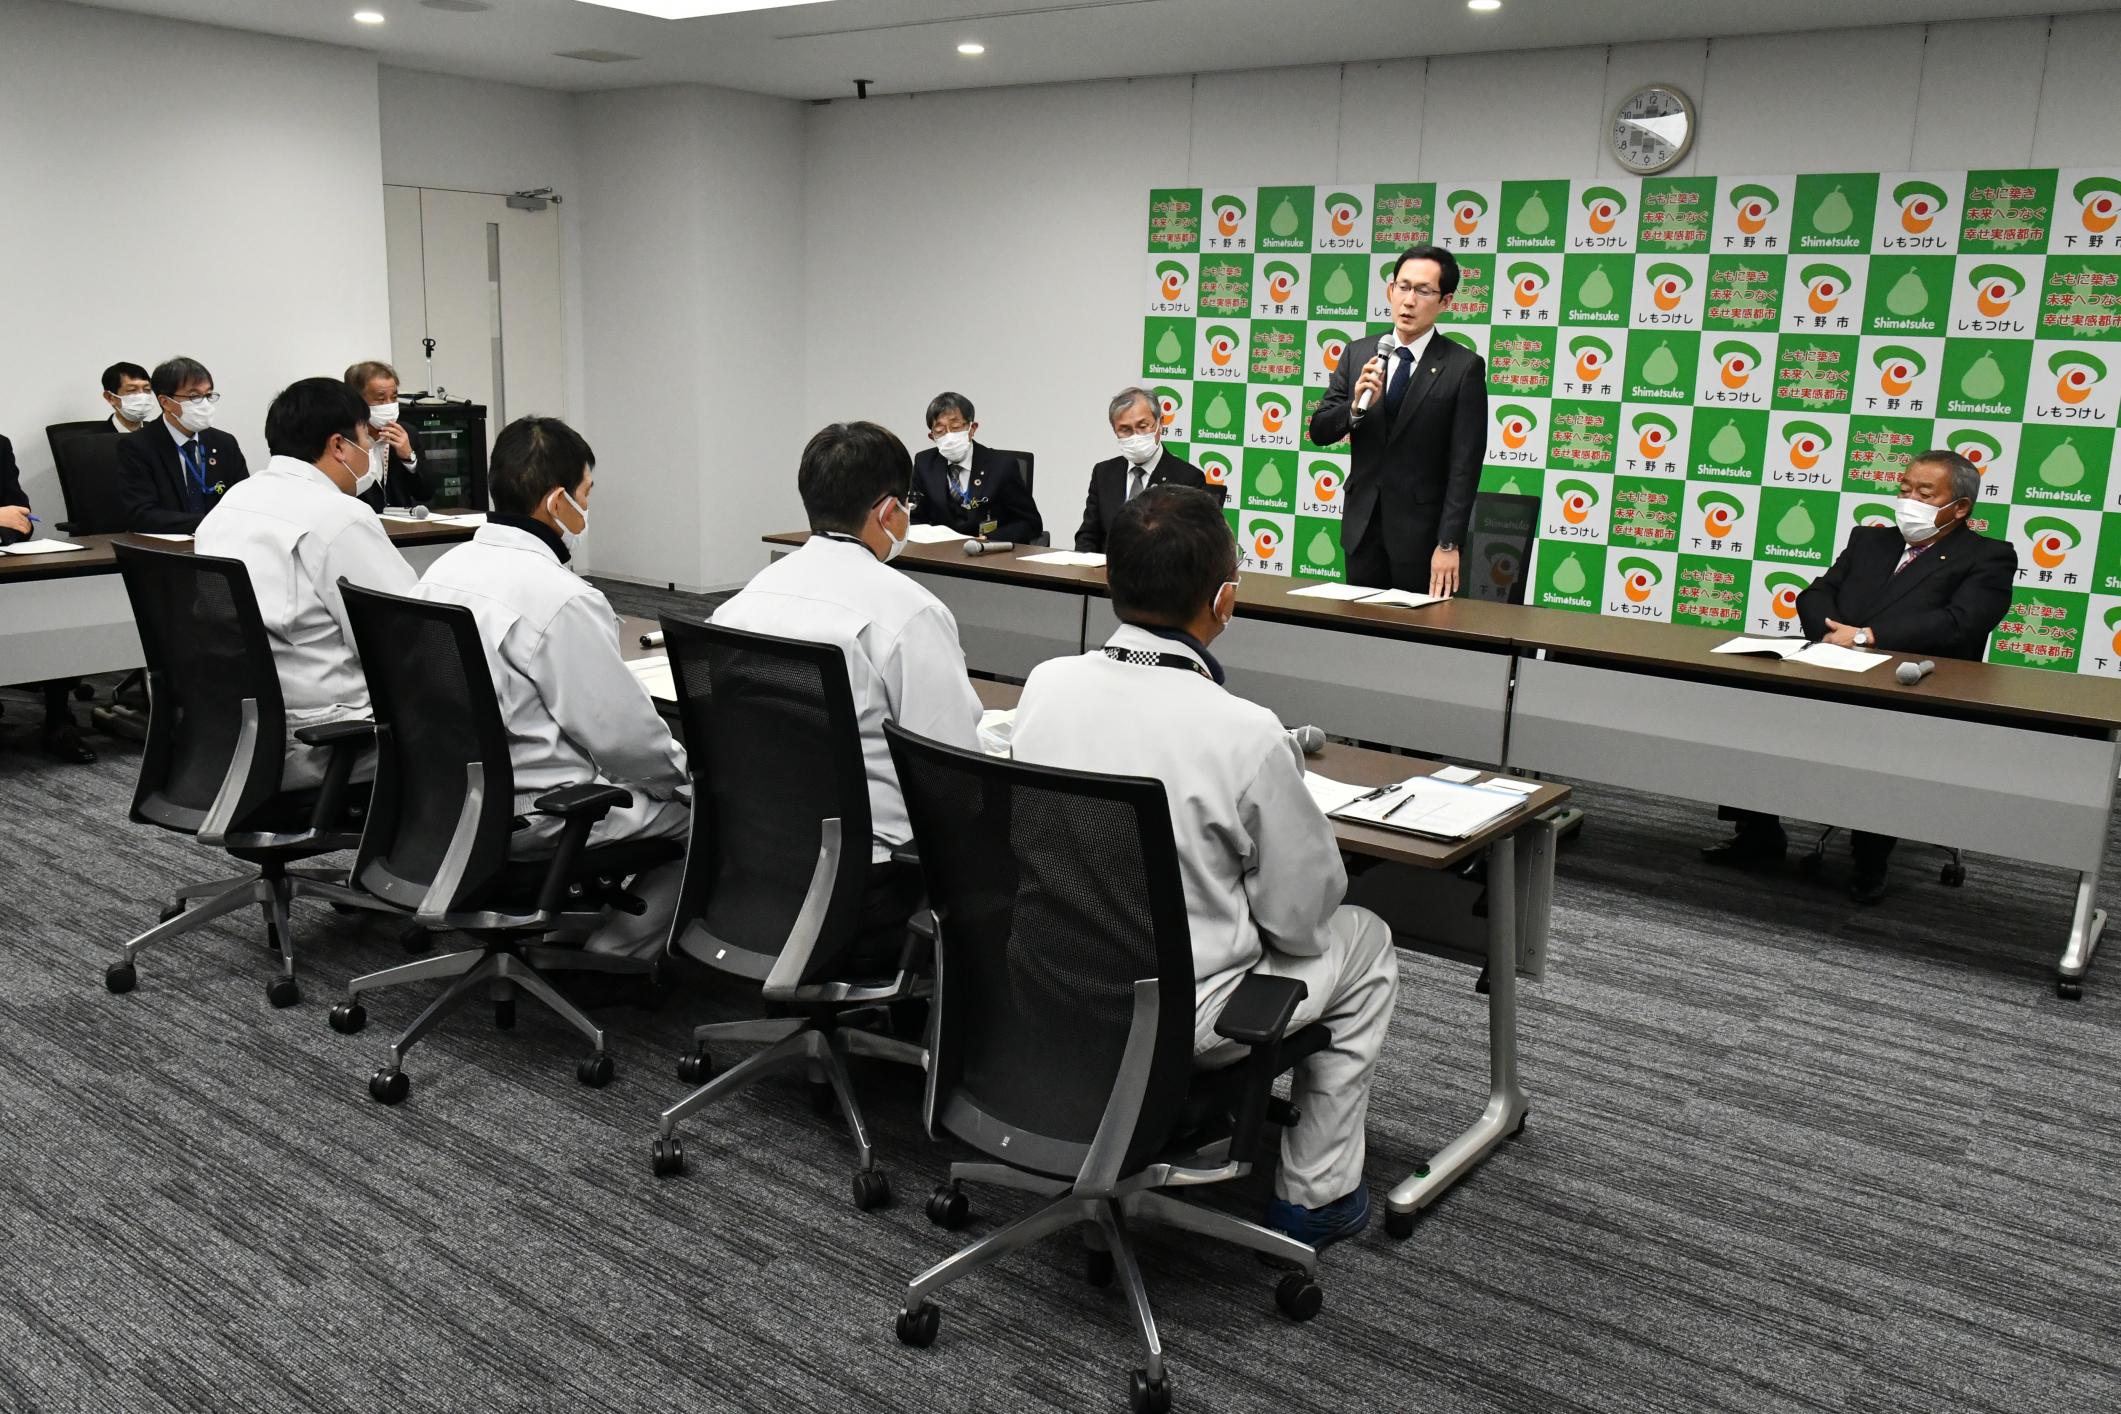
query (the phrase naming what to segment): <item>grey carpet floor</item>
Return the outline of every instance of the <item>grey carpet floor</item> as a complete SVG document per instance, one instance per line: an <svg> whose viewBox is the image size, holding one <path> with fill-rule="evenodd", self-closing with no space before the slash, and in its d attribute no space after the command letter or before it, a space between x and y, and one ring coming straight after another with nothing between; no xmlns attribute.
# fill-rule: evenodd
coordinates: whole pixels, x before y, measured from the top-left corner
<svg viewBox="0 0 2121 1414"><path fill-rule="evenodd" d="M770 1083L690 1124L688 1176L658 1181L646 1161L653 1114L684 1091L670 1067L691 1023L740 1014L737 999L690 991L656 1011L607 1007L620 1076L602 1092L574 1081L579 1042L528 1002L509 1033L471 1009L412 1053L410 1101L378 1107L363 1083L419 996L387 994L359 1037L329 1031L323 1013L347 977L403 958L387 925L298 905L305 1000L273 1012L260 927L243 913L144 957L135 994L109 996L99 980L119 941L148 925L172 882L227 872L210 850L125 821L135 748L101 739L98 766L63 768L32 754L33 699L10 694L0 732L0 1408L32 1410L1062 1411L1120 1409L1133 1351L1122 1297L1084 1284L1075 1241L1049 1241L944 1294L942 1338L925 1352L900 1347L890 1329L904 1280L956 1244L922 1217L921 1200L953 1155L920 1134L915 1078L884 1067L857 1076L899 1201L861 1214L848 1202L849 1147L797 1084ZM1862 911L1826 884L1714 872L1693 859L1711 812L1668 800L1586 788L1590 827L1561 853L1549 977L1525 989L1523 1045L1531 1124L1399 1243L1373 1230L1328 1254L1326 1310L1299 1328L1274 1312L1270 1275L1246 1256L1153 1239L1144 1257L1182 1409L1201 1411L2111 1411L2121 1406L2121 974L2096 972L2081 1004L2056 1000L2048 981L2069 905L2060 873L1976 856L1964 890L1941 888L1928 851L1903 849L1888 906ZM1378 1194L1472 1119L1485 1096L1483 1011L1465 967L1411 954L1371 1117L1370 1172ZM973 1233L1020 1209L1013 1195L979 1193Z"/></svg>

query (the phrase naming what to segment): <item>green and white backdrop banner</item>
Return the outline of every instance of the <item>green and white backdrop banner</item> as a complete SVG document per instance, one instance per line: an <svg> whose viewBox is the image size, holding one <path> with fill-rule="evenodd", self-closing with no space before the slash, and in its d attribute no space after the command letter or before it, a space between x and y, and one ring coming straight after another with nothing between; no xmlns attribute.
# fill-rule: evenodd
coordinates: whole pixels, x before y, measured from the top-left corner
<svg viewBox="0 0 2121 1414"><path fill-rule="evenodd" d="M1148 203L1142 375L1161 400L1167 441L1230 489L1228 512L1249 570L1331 580L1345 574L1338 524L1348 470L1346 448L1313 445L1308 420L1348 343L1389 327L1383 280L1398 249L1432 242L1456 252L1463 275L1439 328L1486 357L1490 400L1482 489L1540 497L1528 604L1769 634L1796 632L1795 593L1826 567L1858 524L1890 524L1900 469L1913 453L1940 444L1961 451L1983 472L1974 529L2015 542L2021 567L2012 609L1990 643L1990 661L2121 677L2121 478L2114 475L2121 350L2121 168L1308 186L1154 189ZM1491 587L1515 573L1507 537L1469 544L1471 582Z"/></svg>

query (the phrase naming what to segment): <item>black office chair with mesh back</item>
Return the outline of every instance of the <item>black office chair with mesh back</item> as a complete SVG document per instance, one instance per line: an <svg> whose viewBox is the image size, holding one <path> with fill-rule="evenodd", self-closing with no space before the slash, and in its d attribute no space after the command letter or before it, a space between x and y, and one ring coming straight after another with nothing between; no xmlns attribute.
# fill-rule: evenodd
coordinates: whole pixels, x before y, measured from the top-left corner
<svg viewBox="0 0 2121 1414"><path fill-rule="evenodd" d="M771 1015L759 1020L704 1025L694 1032L695 1049L680 1060L679 1078L698 1082L713 1073L712 1042L766 1042L767 1046L662 1112L652 1150L654 1171L666 1175L684 1170L684 1149L675 1128L684 1117L769 1075L796 1070L821 1075L845 1117L857 1150L854 1203L864 1210L889 1202L889 1181L878 1166L845 1061L854 1054L923 1065L922 1047L852 1025L862 1017L926 994L926 940L907 930L889 961L861 953L864 898L869 879L872 831L863 747L844 657L838 648L665 617L662 626L677 691L694 788L691 841L671 946L709 969L758 982Z"/></svg>
<svg viewBox="0 0 2121 1414"><path fill-rule="evenodd" d="M1286 1034L1305 984L1254 974L1242 982L1216 1023L1216 1034L1249 1047L1231 1111L1198 1109L1197 1096L1225 1089L1193 1071L1195 978L1183 884L1163 785L1154 779L1101 776L1022 764L940 745L887 724L890 747L919 847L938 939L925 1116L930 1134L954 1136L996 1162L952 1164L950 1181L929 1200L930 1220L954 1228L967 1219L966 1179L1029 1191L1052 1201L915 1277L896 1322L900 1340L921 1347L935 1340L940 1316L928 1295L1012 1250L1074 1225L1093 1224L1104 1245L1093 1249L1091 1280L1121 1278L1147 1358L1131 1377L1134 1410L1167 1409L1171 1397L1158 1338L1128 1228L1137 1219L1240 1246L1296 1267L1276 1288L1277 1303L1292 1319L1308 1320L1322 1304L1315 1249L1258 1224L1178 1201L1160 1190L1239 1179L1251 1170L1275 1076L1331 1038L1321 1025Z"/></svg>
<svg viewBox="0 0 2121 1414"><path fill-rule="evenodd" d="M400 1103L411 1087L402 1067L406 1052L442 1020L474 997L492 995L499 1026L513 1026L515 992L528 992L590 1040L593 1050L576 1068L579 1080L595 1088L609 1083L615 1073L603 1030L545 980L546 970L646 974L656 967L650 959L585 952L578 944L602 923L606 904L637 911L640 902L622 891L624 879L680 855L679 841L654 838L589 847L590 832L611 810L632 802L627 788L593 782L557 788L536 799L535 811L565 822L553 854L512 859L511 838L528 823L516 817L509 740L474 618L467 608L368 590L341 582L370 694L377 751L376 783L352 876L355 884L435 931L467 931L480 945L357 977L329 1017L334 1030L352 1034L367 1024L363 993L429 979L454 979L398 1037L369 1083L372 1097L385 1104Z"/></svg>
<svg viewBox="0 0 2121 1414"><path fill-rule="evenodd" d="M346 906L373 906L345 884L344 870L300 867L292 862L354 847L358 826L347 814L350 775L370 734L366 722L335 723L300 730L301 741L330 750L325 780L314 790L282 790L286 719L272 651L243 562L119 543L113 549L134 611L147 667L151 710L130 819L192 836L255 867L244 874L181 887L167 900L158 925L124 944L124 957L105 972L105 987L118 994L137 986L136 956L145 948L196 928L247 903L259 904L282 969L266 990L272 1005L282 1008L299 1000L289 908L294 897L316 897Z"/></svg>
<svg viewBox="0 0 2121 1414"><path fill-rule="evenodd" d="M1035 455L1030 452L996 448L991 449L1000 456L1014 458L1019 464L1027 492L1035 492ZM1034 544L1051 545L1051 530L1042 530L1033 540Z"/></svg>
<svg viewBox="0 0 2121 1414"><path fill-rule="evenodd" d="M117 496L117 450L120 438L107 420L53 424L45 428L68 519L55 528L70 534L109 534L126 530Z"/></svg>

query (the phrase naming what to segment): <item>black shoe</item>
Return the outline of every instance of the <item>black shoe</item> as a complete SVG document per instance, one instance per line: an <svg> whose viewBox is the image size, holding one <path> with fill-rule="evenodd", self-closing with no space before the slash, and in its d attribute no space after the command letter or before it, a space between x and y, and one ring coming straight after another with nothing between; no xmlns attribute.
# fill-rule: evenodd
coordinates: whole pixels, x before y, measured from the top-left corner
<svg viewBox="0 0 2121 1414"><path fill-rule="evenodd" d="M99 758L83 741L77 727L69 723L45 732L42 738L42 750L55 760L70 764L92 764Z"/></svg>
<svg viewBox="0 0 2121 1414"><path fill-rule="evenodd" d="M1888 892L1887 875L1881 871L1874 874L1857 874L1852 877L1848 886L1849 895L1857 903L1867 906L1878 904Z"/></svg>
<svg viewBox="0 0 2121 1414"><path fill-rule="evenodd" d="M1721 843L1701 848L1702 859L1712 864L1735 867L1755 867L1783 862L1787 852L1787 837L1781 830L1770 833L1740 833Z"/></svg>

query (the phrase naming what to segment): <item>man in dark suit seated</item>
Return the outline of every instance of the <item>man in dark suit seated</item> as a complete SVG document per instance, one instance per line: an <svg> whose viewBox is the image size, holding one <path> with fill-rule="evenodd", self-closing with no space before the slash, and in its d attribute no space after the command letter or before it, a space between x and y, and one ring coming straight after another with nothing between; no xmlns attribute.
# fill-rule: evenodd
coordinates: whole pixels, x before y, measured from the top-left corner
<svg viewBox="0 0 2121 1414"><path fill-rule="evenodd" d="M210 427L219 399L211 372L194 359L177 357L158 365L150 377L163 417L119 439L116 495L125 529L145 533L191 533L228 487L246 478L248 465L234 436Z"/></svg>
<svg viewBox="0 0 2121 1414"><path fill-rule="evenodd" d="M83 764L95 762L96 754L85 745L71 713L70 699L77 679L52 679L41 684L46 712L41 744L47 755L66 763ZM0 547L31 538L34 530L28 498L22 487L10 439L0 435Z"/></svg>
<svg viewBox="0 0 2121 1414"><path fill-rule="evenodd" d="M344 374L345 384L368 405L370 426L376 440L370 455L377 472L359 497L374 510L381 512L387 505L409 507L429 503L433 492L418 467L418 454L400 420L400 381L391 364L370 360L351 365Z"/></svg>
<svg viewBox="0 0 2121 1414"><path fill-rule="evenodd" d="M1393 330L1349 344L1311 421L1311 441L1322 447L1349 441L1350 464L1342 532L1349 584L1440 595L1455 595L1461 582L1461 555L1485 453L1487 422L1486 365L1480 356L1436 331L1437 316L1459 285L1461 271L1453 253L1433 246L1403 250L1384 291L1394 319Z"/></svg>
<svg viewBox="0 0 2121 1414"><path fill-rule="evenodd" d="M1224 487L1208 487L1204 472L1167 451L1162 444L1162 416L1156 397L1145 388L1129 386L1114 397L1108 407L1108 417L1122 455L1095 464L1091 474L1084 519L1075 536L1074 549L1080 552L1103 553L1111 528L1125 504L1150 486L1171 485L1207 488L1221 500L1228 493Z"/></svg>
<svg viewBox="0 0 2121 1414"><path fill-rule="evenodd" d="M972 403L960 393L944 392L932 399L925 412L932 447L919 452L913 461L913 523L943 525L970 538L988 538L1021 544L1034 542L1044 529L1041 516L1016 458L975 442L977 424Z"/></svg>
<svg viewBox="0 0 2121 1414"><path fill-rule="evenodd" d="M1980 487L1980 473L1966 458L1948 450L1932 450L1913 458L1902 474L1896 527L1857 527L1834 564L1798 596L1797 608L1806 638L1851 648L1932 657L1980 659L1992 632L2009 610L2017 566L2017 552L2009 542L1980 535L1966 524ZM1733 838L1702 850L1710 862L1740 865L1781 860L1788 846L1784 830L1775 815L1724 807L1718 814L1738 824ZM1886 868L1896 838L1853 830L1851 896L1863 904L1877 903L1886 893Z"/></svg>

